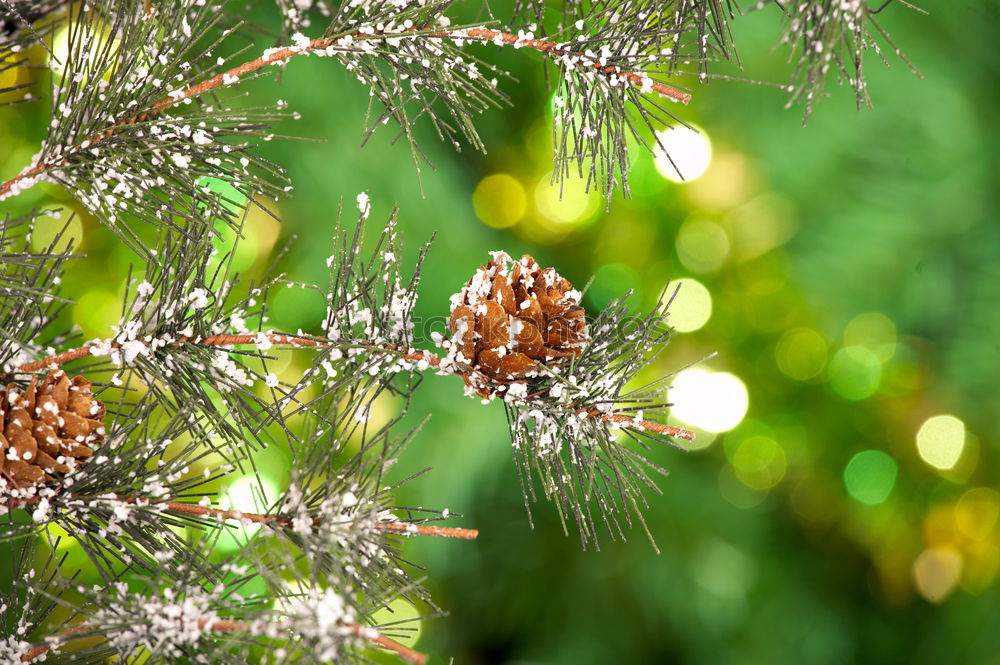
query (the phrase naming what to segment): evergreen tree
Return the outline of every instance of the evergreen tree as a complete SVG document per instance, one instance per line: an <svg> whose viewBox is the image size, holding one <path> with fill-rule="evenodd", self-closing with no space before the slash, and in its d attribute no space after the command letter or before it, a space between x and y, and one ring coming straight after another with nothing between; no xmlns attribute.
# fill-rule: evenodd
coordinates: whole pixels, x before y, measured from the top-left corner
<svg viewBox="0 0 1000 665"><path fill-rule="evenodd" d="M474 116L505 101L503 72L475 54L477 44L522 50L542 58L555 94L554 186L577 174L608 197L618 188L628 194L629 143L663 151L656 130L685 123L674 109L693 100L688 86L716 78L714 63L738 60L729 28L738 11L726 0L517 2L510 22L494 19L497 8L435 0L279 1L281 30L245 24L240 3L0 0L0 73L27 65L24 50L39 43L48 51L48 91L25 84L0 89L0 101L52 105L48 134L29 165L0 186L0 201L13 199L41 181L61 185L136 254L139 263L117 327L104 338L86 341L58 327L71 304L59 296L62 267L77 256L62 235L41 253L29 242L36 220L57 210L4 216L0 242L0 361L7 386L0 390L0 503L5 514L2 539L15 569L0 606L0 662L190 662L353 662L381 648L418 664L425 658L394 639L407 633L406 622L378 623L376 613L402 598L430 616L441 612L415 578L401 547L406 536L474 538L475 530L434 524L450 513L396 505L385 474L415 431L399 431L405 408L385 425L369 424L374 401L386 391L407 400L426 373L460 376L469 396L504 402L526 506L544 496L585 546L627 535L662 471L636 450L654 442L676 445L694 434L663 424L665 378L637 388L635 378L669 341L668 291L650 313L631 318L624 297L585 321L578 292L553 269L497 252L456 295L439 353L415 337L412 317L422 266L402 267L394 213L366 238L371 206L367 193L356 195L357 212L338 214L325 285L307 285L322 294L328 309L321 331L275 331L267 328L268 296L284 284L280 275L243 284L232 267L237 243L217 251L220 223L240 233L249 209L292 189L281 167L258 156L256 146L275 137L273 126L298 116L282 102L254 99L254 80L310 55L335 59L372 92L367 135L390 123L407 143L419 173L426 161L414 133L415 122L429 122L446 143L482 149ZM869 103L862 59L895 47L877 20L889 5L813 0L779 8L794 71L782 89L809 114L832 74L853 88L859 105ZM212 483L234 471L254 474L259 450L281 446L292 459L291 481L276 498L256 486L259 507L221 505ZM104 583L98 589L77 584L57 554L60 531L77 540ZM274 346L312 352L311 367L293 383L283 383L267 366ZM69 44L60 58L53 37L65 26ZM219 540L237 537L237 551L220 556ZM261 53L251 50L262 34L275 41Z"/></svg>

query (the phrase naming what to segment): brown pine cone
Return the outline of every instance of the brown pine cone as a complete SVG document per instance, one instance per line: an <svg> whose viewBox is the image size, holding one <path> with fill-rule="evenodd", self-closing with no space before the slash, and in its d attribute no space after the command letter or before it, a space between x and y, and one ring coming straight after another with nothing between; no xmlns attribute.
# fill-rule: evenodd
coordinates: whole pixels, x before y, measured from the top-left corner
<svg viewBox="0 0 1000 665"><path fill-rule="evenodd" d="M453 296L449 328L448 358L468 385L484 399L508 390L510 385L544 373L542 365L555 367L566 358L580 354L589 340L583 308L579 304L580 294L552 268L542 269L529 254L517 261L502 251L492 253L492 260L480 268L460 292Z"/></svg>
<svg viewBox="0 0 1000 665"><path fill-rule="evenodd" d="M0 388L0 476L20 487L34 485L53 480L52 474L64 474L92 457L92 447L104 441L105 429L103 421L106 411L103 403L92 395L90 381L77 375L71 379L61 370L51 371L39 385L35 377L24 391L13 383Z"/></svg>

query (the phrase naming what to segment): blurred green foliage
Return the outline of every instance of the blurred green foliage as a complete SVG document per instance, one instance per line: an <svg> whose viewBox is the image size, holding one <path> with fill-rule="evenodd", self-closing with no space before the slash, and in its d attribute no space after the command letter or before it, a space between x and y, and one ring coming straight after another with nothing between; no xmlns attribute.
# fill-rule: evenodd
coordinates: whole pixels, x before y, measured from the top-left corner
<svg viewBox="0 0 1000 665"><path fill-rule="evenodd" d="M678 294L679 317L692 321L658 362L659 372L674 372L715 351L697 370L730 373L746 390L749 405L736 426L715 434L710 413L735 408L713 392L675 396L710 414L691 454L656 449L653 460L673 470L649 508L650 528L663 552L657 556L638 530L628 543L604 542L600 552L582 551L547 505L535 506L533 531L524 514L501 407L462 398L458 379L428 375L407 416L414 423L432 416L395 467L398 479L432 466L400 491L400 504L448 507L482 532L476 543L412 540L409 555L426 568L427 584L450 616L424 622L417 648L463 664L685 664L1000 663L1000 495L997 491L1000 346L1000 232L996 179L1000 149L994 4L958 2L934 7L930 18L894 6L884 20L925 78L912 77L899 62L868 65L876 108L855 113L850 91L835 91L804 126L775 89L724 81L697 87L691 107L678 112L710 138L712 159L702 177L680 185L663 177L650 157L637 154L632 199L612 201L610 210L583 189L550 190L548 94L532 53L497 54L520 82L508 85L515 108L489 113L479 123L489 154L455 153L422 127L423 144L436 169L418 174L389 129L359 147L368 93L332 62L313 58L291 63L279 78L252 82L253 95L284 98L303 119L281 131L320 142L274 140L260 152L287 167L296 191L274 207L283 223L252 213L238 262L245 271L260 272L289 240L278 267L295 281L322 281L337 207L367 189L375 202L374 221L398 202L410 259L434 232L437 236L425 267L417 316L441 327L449 298L494 249L531 253L580 286L595 276L585 304L592 310L631 287L637 307L649 307L669 280L688 278L698 284ZM125 274L135 258L56 188L41 185L17 198L16 207L59 205L77 211L81 252L65 282L84 338L108 335L119 314ZM0 177L10 177L31 159L47 122L43 105L0 107ZM769 9L735 21L735 35L749 77L781 82L788 67L773 51L778 17ZM320 322L323 305L314 294L292 289L276 294L271 322L275 329L310 330ZM271 368L294 377L311 361L307 353L288 353ZM929 417L949 413L963 425L926 430L918 448L917 435Z"/></svg>

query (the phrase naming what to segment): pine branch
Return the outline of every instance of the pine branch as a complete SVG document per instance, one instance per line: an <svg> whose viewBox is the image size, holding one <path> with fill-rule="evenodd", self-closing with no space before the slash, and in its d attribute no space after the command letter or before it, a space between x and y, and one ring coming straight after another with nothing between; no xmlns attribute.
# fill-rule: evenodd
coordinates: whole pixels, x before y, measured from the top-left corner
<svg viewBox="0 0 1000 665"><path fill-rule="evenodd" d="M222 521L231 519L239 521L245 520L253 523L287 525L291 522L291 518L283 517L276 515L265 515L239 511L216 509L198 505L186 504L178 502L166 502L166 509L175 512L204 517L209 517ZM464 539L475 539L478 535L478 531L471 529L431 526L409 522L377 522L373 524L377 530L398 535L425 535ZM317 518L313 523L319 523Z"/></svg>
<svg viewBox="0 0 1000 665"><path fill-rule="evenodd" d="M559 61L565 61L584 70L589 69L608 78L612 85L622 85L655 92L661 96L686 105L691 101L692 95L688 92L680 90L656 80L647 74L602 62L603 56L589 55L585 52L569 48L569 44L528 37L485 28L468 28L464 30L453 31L444 35L462 39L487 41L499 45L511 45L517 48L530 48L538 51Z"/></svg>
<svg viewBox="0 0 1000 665"><path fill-rule="evenodd" d="M878 15L893 4L893 0L889 0L872 9L862 0L832 3L825 0L808 0L797 2L787 2L776 0L762 0L753 7L754 11L774 3L785 17L785 29L780 43L788 49L790 61L794 62L794 69L786 89L788 93L786 108L801 102L804 107L804 123L808 118L816 104L826 93L827 78L835 74L839 83L846 83L854 90L858 109L872 105L865 73L864 61L866 53L873 53L888 66L888 62L880 42L900 58L913 74L920 76L919 72L898 47L878 20ZM922 13L927 13L907 1L895 3Z"/></svg>
<svg viewBox="0 0 1000 665"><path fill-rule="evenodd" d="M30 357L38 355L50 343L64 344L64 337L47 333L67 301L58 295L64 263L74 257L71 240L66 237L66 229L72 221L72 217L56 232L48 246L39 251L32 250L30 241L38 217L45 216L57 218L62 214L58 210L46 211L35 210L16 218L5 216L0 222L0 376L8 374Z"/></svg>
<svg viewBox="0 0 1000 665"><path fill-rule="evenodd" d="M214 508L198 504L183 503L178 501L150 502L134 496L125 498L109 496L90 497L73 494L71 500L83 501L118 502L125 504L137 504L153 506L163 511L212 519L222 522L229 520L246 523L285 526L291 523L292 518L271 514L261 514L245 511ZM397 535L423 535L463 539L474 539L478 537L478 530L464 528L444 527L422 524L410 521L400 522L374 522L373 527L380 531ZM21 499L0 498L0 507L9 510L30 508L41 500L38 496Z"/></svg>
<svg viewBox="0 0 1000 665"><path fill-rule="evenodd" d="M204 115L188 115L188 126L156 117L216 89L239 83L267 67L303 54L334 55L366 85L386 108L370 122L370 132L393 117L419 157L407 105L417 103L418 114L430 116L441 137L457 146L456 131L477 147L483 148L470 119L499 96L494 81L486 82L478 61L464 59L452 45L474 40L540 51L559 67L556 123L554 180L558 184L575 170L608 196L618 184L627 192L628 142L634 140L650 149L664 147L650 142L651 131L680 121L646 93L688 103L690 94L655 79L657 73L671 77L687 63L696 63L704 80L709 61L733 57L728 21L733 12L729 1L571 0L554 32L564 41L535 38L533 34L476 26L453 29L444 13L452 1L414 2L365 1L330 14L326 36L310 40L297 33L294 45L269 49L261 56L155 99L155 83L171 79L174 72L218 69L206 62L213 44L199 52L193 67L174 53L127 57L128 49L141 51L159 30L172 30L177 52L190 51L211 32L215 18L204 8L186 15L172 3L128 12L125 0L103 0L91 14L112 19L111 32L122 37L117 51L86 20L73 33L69 67L77 64L91 76L111 70L109 85L78 85L55 89L53 129L35 162L0 186L0 201L46 178L79 190L80 199L137 251L144 251L137 237L118 217L119 210L150 223L171 225L171 216L192 217L195 210L206 211L209 218L234 219L226 204L203 187L185 187L192 177L223 177L249 196L276 193L281 171L250 156L246 137L269 138L261 130L281 114L234 114L206 105ZM885 6L872 10L859 1L828 11L823 0L783 8L789 20L782 42L801 51L791 86L789 104L804 98L807 117L832 67L854 87L859 104L870 103L862 69L863 52L875 49L880 38L905 60L875 17ZM150 148L149 134L178 137L177 152ZM285 19L298 26L306 19L297 7L284 3ZM546 34L544 5L531 2L540 34ZM116 101L130 111L109 119L105 110ZM154 189L132 173L160 174ZM182 130L200 120L206 129L185 137ZM103 49L97 63L84 61L94 48ZM244 142L225 146L223 138L238 134ZM446 106L450 119L434 110L437 103Z"/></svg>
<svg viewBox="0 0 1000 665"><path fill-rule="evenodd" d="M352 623L340 626L352 634L388 651L393 652L403 660L414 665L424 665L427 661L427 656L381 634L371 628ZM98 635L102 632L99 628L84 625L68 628L53 636L46 643L32 646L19 656L21 663L29 663L44 656L54 649L77 639L87 638ZM256 635L260 630L260 626L248 622L232 621L211 621L199 620L190 625L181 627L210 633Z"/></svg>
<svg viewBox="0 0 1000 665"><path fill-rule="evenodd" d="M390 638L353 620L339 624L348 632L330 633L323 623L327 609L340 606L337 598L290 597L284 624L266 616L246 616L251 607L233 606L214 590L209 597L199 588L224 573L229 563L213 564L209 553L217 535L198 545L177 539L171 529L187 525L212 527L206 531L219 535L226 520L273 526L249 538L231 561L254 560L254 575L276 576L269 584L286 585L279 571L297 570L308 564L311 579L340 579L362 592L374 608L383 607L381 598L398 596L422 598L424 592L406 577L392 536L421 535L473 538L475 531L426 525L423 520L388 518L391 507L385 502L390 488L364 468L385 466L392 448L375 457L370 453L385 441L385 431L364 436L361 450L322 486L321 503L312 507L301 502L301 492L293 485L269 513L253 513L189 504L184 497L209 495L201 485L218 478L208 473L191 476L181 464L198 463L197 440L170 456L165 455L172 442L184 438L183 426L192 427L188 417L173 417L166 427L158 427L149 409L130 413L132 429L147 428L141 435L110 425L108 442L97 451L100 457L61 477L62 486L40 486L23 492L6 486L4 510L26 508L32 518L26 531L12 520L4 527L3 540L20 539L55 522L76 538L111 588L122 564L129 573L164 579L176 593L196 594L194 604L172 605L174 596L157 597L154 584L142 598L92 598L98 609L86 612L85 624L94 628L93 634L105 634L121 658L147 638L157 645L152 651L163 656L194 655L197 662L230 662L222 656L243 648L240 643L214 642L206 636L207 624L162 625L162 618L181 607L216 617L224 607L235 614L232 620L254 628L258 637L284 642L288 630L294 637L294 649L313 658L340 649L345 636L355 636L396 651ZM300 548L299 561L272 558L276 542L281 558L289 553L289 541ZM308 431L300 442L288 441L293 451L315 447ZM85 648L81 658L104 654L102 648ZM161 458L157 469L146 469L149 455ZM133 449L120 445L124 441L142 442ZM358 609L357 616L369 616L371 610ZM343 490L345 476L354 492ZM145 622L159 625L152 633Z"/></svg>
<svg viewBox="0 0 1000 665"><path fill-rule="evenodd" d="M136 127L157 128L151 121L166 110L176 107L217 88L236 84L265 67L282 63L296 56L309 54L354 56L377 52L380 41L397 46L412 42L427 40L437 43L477 41L532 49L560 60L566 67L596 73L616 86L629 86L646 91L653 91L672 100L687 104L692 97L641 72L628 71L619 66L606 64L599 57L572 50L565 45L480 27L448 30L428 27L410 27L392 31L370 29L344 35L300 41L292 46L267 50L263 55L177 91L145 106L142 111L125 115L98 130L76 127L72 134L87 134L84 140L72 141L64 130L56 143L67 148L54 148L52 136L37 160L13 178L0 184L0 201L26 190L43 178L54 178L54 174L75 165L76 160L88 161L99 156L103 145L114 143L119 150L125 147L119 144L134 137L144 139L144 133L135 131ZM199 206L207 205L210 216L232 217L218 201L203 201L204 196L194 191L181 193L192 196ZM401 106L386 93L383 100L408 132L409 121L401 114ZM147 215L137 212L148 221L165 221L164 214L152 208ZM214 143L225 134L221 129L205 137L208 144ZM185 163L212 158L191 154L182 156ZM208 118L221 126L227 118L218 114ZM86 46L97 38L88 34L80 39ZM156 167L170 167L169 160L158 159ZM374 83L375 75L370 70L364 82ZM254 185L263 191L265 183L257 178ZM98 200L90 201L96 211L103 204ZM472 66L467 70L475 79L479 75ZM245 146L234 149L239 154L245 153ZM175 131L176 126L154 132ZM89 92L92 88L82 88L80 94ZM146 34L140 34L135 40L143 40ZM205 175L219 175L209 170ZM88 119L91 113L80 113ZM249 176L243 167L242 176ZM89 128L90 123L79 123Z"/></svg>
<svg viewBox="0 0 1000 665"><path fill-rule="evenodd" d="M166 94L174 84L218 66L209 54L217 44L218 14L206 3L158 3L148 8L128 0L84 3L68 25L68 53L61 73L53 72L52 119L46 139L32 163L0 187L0 200L11 197L44 179L62 185L135 251L153 261L139 235L125 221L133 219L173 229L178 218L191 223L221 219L233 224L238 220L226 198L213 192L205 179L222 178L247 197L278 194L284 186L280 170L249 153L251 138L266 139L269 122L287 115L272 109L228 109L218 100L194 105L196 110L169 116L163 112L192 102L191 96L181 98L178 91Z"/></svg>
<svg viewBox="0 0 1000 665"><path fill-rule="evenodd" d="M13 178L0 184L0 202L34 185L39 176L66 164L73 155L89 149L99 148L101 143L125 131L130 125L145 122L157 114L218 87L233 85L266 66L278 64L297 56L325 50L324 55L331 55L340 51L352 51L347 46L355 40L372 40L382 37L401 39L432 38L491 42L498 45L512 45L516 48L530 48L549 55L579 60L582 66L609 77L619 77L629 85L641 88L647 87L665 97L686 104L690 102L691 95L638 73L623 71L613 66L602 65L597 61L549 41L527 38L497 30L478 28L451 30L409 28L400 33L385 32L357 33L335 38L319 38L293 46L269 50L263 55L211 77L156 102L143 112L127 116L69 150L63 158L51 163L42 161L24 170Z"/></svg>
<svg viewBox="0 0 1000 665"><path fill-rule="evenodd" d="M423 663L427 657L392 639L391 633L400 622L378 625L371 621L373 611L386 607L401 590L386 589L386 595L370 592L362 599L355 588L334 576L319 587L318 571L309 560L278 548L258 535L231 557L199 567L184 564L161 567L130 576L128 585L117 574L100 585L79 585L57 573L62 561L54 558L55 542L46 558L39 558L38 573L18 576L4 594L9 599L48 599L46 603L0 603L0 645L11 664L33 661L43 657L59 659L63 645L86 638L102 638L98 642L75 647L64 654L75 662L100 662L113 655L126 660L141 652L153 662L245 663L263 650L273 652L273 662L290 662L302 657L323 661L361 656L354 652L371 647L387 649L408 662ZM32 542L26 542L12 560L26 572L32 569ZM207 559L215 540L192 543L191 549ZM43 624L48 624L49 638L32 642L28 637L39 632ZM247 595L246 585L261 581L267 590ZM161 552L164 563L174 558L171 552ZM56 622L51 615L58 608L63 616ZM68 600L65 592L73 592L78 601Z"/></svg>
<svg viewBox="0 0 1000 665"><path fill-rule="evenodd" d="M219 335L201 339L178 339L175 346L187 343L205 347L259 346L262 339L271 344L292 349L307 348L331 348L345 350L349 349L386 355L411 364L413 369L419 370L422 366L440 369L445 359L431 351L397 348L384 348L370 343L365 340L349 341L340 340L334 341L311 337L304 337L282 333L269 333ZM579 408L570 403L562 406L567 410L588 418L594 418L643 431L647 431L692 441L696 436L693 431L647 420L638 419L620 414L607 414L598 410ZM92 355L97 351L103 355L107 346L103 343L86 345L23 364L18 368L18 372L29 373L60 366L66 363ZM121 343L110 343L111 348L121 348ZM443 373L451 373L446 368Z"/></svg>

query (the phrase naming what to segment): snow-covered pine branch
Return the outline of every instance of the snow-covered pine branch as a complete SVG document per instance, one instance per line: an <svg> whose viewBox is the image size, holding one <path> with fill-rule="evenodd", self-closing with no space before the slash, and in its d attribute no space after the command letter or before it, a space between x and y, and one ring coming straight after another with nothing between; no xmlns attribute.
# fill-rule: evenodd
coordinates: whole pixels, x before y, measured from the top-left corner
<svg viewBox="0 0 1000 665"><path fill-rule="evenodd" d="M271 139L271 123L288 115L277 106L235 110L218 98L203 99L210 91L240 83L300 54L334 55L383 105L369 116L367 135L392 118L408 141L415 160L421 154L412 131L415 120L427 115L442 139L460 148L459 138L483 150L472 119L487 108L507 103L497 82L504 74L467 52L470 41L539 51L556 66L555 185L575 171L609 196L617 186L628 192L628 144L633 141L650 149L658 148L655 129L683 122L663 101L687 101L691 96L664 82L687 74L706 81L712 61L732 59L734 52L729 25L734 10L727 0L623 0L569 3L553 22L539 3L522 3L520 9L541 17L525 29L453 24L454 0L360 0L344 4L280 2L287 25L306 29L317 11L327 24L323 35L311 38L297 31L288 43L234 67L231 60L214 54L232 28L219 25L222 7L203 2L130 3L123 0L89 0L71 19L69 58L53 75L52 125L41 150L16 178L0 185L0 201L44 179L63 184L139 253L143 245L124 217L169 226L174 218L197 219L200 213L233 221L232 205L210 186L215 177L233 185L245 196L272 196L288 188L280 168L253 156L254 142ZM880 37L901 55L875 17L878 12L857 1L835 4L816 1L787 9L788 25L782 41L800 53L790 86L790 103L804 96L808 115L832 65L855 89L860 102L868 100L861 63L863 52L877 49ZM8 35L9 48L0 45L0 67L16 66L16 52L42 36L23 28ZM5 9L7 23L21 23L10 8Z"/></svg>
<svg viewBox="0 0 1000 665"><path fill-rule="evenodd" d="M682 120L673 113L692 96L672 83L680 76L709 81L712 62L733 57L729 0L569 0L550 11L538 0L522 0L517 9L530 25L458 21L465 9L452 0L279 0L285 40L261 52L229 46L240 26L226 0L168 0L163 2L0 0L0 75L28 65L33 44L50 50L51 118L39 151L20 173L0 184L0 202L47 180L63 186L136 252L140 263L127 287L120 322L101 339L87 340L59 331L61 266L75 256L61 235L40 250L29 239L39 212L1 219L0 243L0 546L8 547L15 583L0 590L0 665L64 658L78 663L141 657L152 665L188 662L355 663L376 647L418 664L424 660L376 617L398 600L431 617L440 611L413 577L399 544L410 535L475 537L475 530L433 525L454 513L396 505L394 492L418 474L390 474L402 448L420 429L399 430L422 373L436 373L471 397L503 401L527 506L541 493L577 528L585 545L625 536L662 471L633 446L693 439L693 433L664 424L663 378L632 388L669 339L666 293L652 313L633 319L621 300L587 321L577 291L553 269L497 251L455 297L443 356L421 346L412 322L423 252L413 268L402 268L394 212L376 242L364 242L371 202L362 193L356 226L330 219L334 245L328 285L289 285L278 275L244 285L232 271L233 242L218 251L217 222L240 230L248 206L289 189L281 168L255 155L276 120L295 116L278 103L253 106L229 95L253 93L252 80L308 54L336 59L383 104L369 116L369 133L392 119L419 158L413 124L426 115L446 142L484 148L472 122L481 111L505 104L501 72L469 52L503 48L541 55L554 73L556 181L577 172L606 194L627 184L629 142L655 147L653 129ZM841 72L865 101L860 55L888 36L874 19L885 7L811 1L782 9L788 17L785 41L800 53L791 92L811 106L831 69ZM267 327L267 297L278 288L313 288L324 297L328 313L315 331L276 332ZM73 539L102 586L77 584L60 553L60 537ZM307 369L291 380L268 369L278 348L307 350L314 355ZM279 489L265 487L258 459L265 449L279 449L290 465ZM40 92L21 84L0 88L0 104L38 100ZM237 476L250 489L243 505L219 494ZM384 421L371 417L388 392L397 397L398 413ZM56 58L53 35L65 27L69 49Z"/></svg>
<svg viewBox="0 0 1000 665"><path fill-rule="evenodd" d="M244 291L228 269L227 258L216 256L208 236L198 245L192 228L187 246L175 246L172 234L156 251L162 260L134 279L115 335L89 342L78 351L42 359L21 368L34 370L85 358L90 376L112 373L112 383L144 386L161 411L174 414L181 425L236 467L243 469L256 449L275 444L267 424L302 415L313 430L309 441L325 441L323 446L288 443L305 461L301 472L307 476L336 467L331 458L350 436L387 437L388 428L370 431L368 423L375 399L386 390L407 396L415 385L412 375L425 371L466 374L452 344L445 359L414 346L412 314L425 247L412 270L401 267L394 211L368 252L361 252L371 204L365 194L358 196L359 218L353 229L336 225L328 288L295 284L322 291L327 303L327 315L319 330L292 335L264 330L267 289L250 284ZM662 392L652 385L637 393L625 388L669 340L665 305L634 321L622 302L615 302L590 323L586 345L563 366L553 366L530 380L483 394L504 399L511 411L511 435L524 470L537 469L547 494L569 515L574 515L585 543L597 540L593 518L582 518L592 498L599 503L613 538L625 535L616 513L638 511L639 488L653 487L643 458L614 442L618 429L670 443L670 437L689 438L691 434L659 424L647 416L662 415ZM280 384L265 369L271 347L302 348L315 356L297 384ZM578 476L598 494L556 492L557 479ZM135 487L99 487L99 493L131 497ZM632 498L620 507L608 491ZM261 385L270 388L270 398L254 390ZM529 484L525 486L526 498L534 494ZM602 476L606 465L613 477Z"/></svg>
<svg viewBox="0 0 1000 665"><path fill-rule="evenodd" d="M39 251L31 248L31 239L36 220L40 217L60 217L60 211L33 210L16 218L6 214L0 221L0 375L11 375L20 365L37 357L53 344L63 344L67 340L52 330L58 313L68 303L58 295L63 264L72 257L72 239L64 235L70 220L55 234L48 246Z"/></svg>
<svg viewBox="0 0 1000 665"><path fill-rule="evenodd" d="M804 107L804 121L812 113L816 104L826 93L829 78L834 77L842 84L846 83L854 91L858 107L872 106L866 76L865 58L874 56L885 65L890 64L886 52L899 58L917 76L919 72L894 42L887 30L880 24L881 14L895 4L924 13L922 9L904 0L885 0L870 4L862 0L803 0L795 2L780 2L776 0L761 0L752 8L757 10L776 5L784 17L784 30L780 43L787 48L789 61L795 64L786 89L788 96L787 107L800 102Z"/></svg>
<svg viewBox="0 0 1000 665"><path fill-rule="evenodd" d="M10 636L0 637L0 664L9 665L46 661L101 662L110 657L166 662L223 663L356 662L374 647L393 652L405 662L422 665L427 658L390 637L405 634L408 628L396 621L384 627L361 622L399 597L395 589L361 596L348 580L320 575L308 561L280 549L264 552L266 537L254 538L241 549L242 559L208 563L214 540L205 538L191 544L192 551L204 556L205 565L195 567L186 562L143 573L129 581L111 580L104 587L79 584L59 576L59 560L50 553L32 566L30 545L11 552L17 576L0 604L0 623L11 626ZM45 622L53 631L42 640L32 640L32 634ZM164 552L163 563L173 559Z"/></svg>
<svg viewBox="0 0 1000 665"><path fill-rule="evenodd" d="M274 105L257 108L233 108L226 101L183 94L191 82L201 80L224 64L213 52L231 28L219 25L220 17L214 6L199 2L137 3L126 0L74 4L66 24L68 41L64 61L52 64L51 119L47 135L35 157L17 176L0 187L0 200L13 196L42 180L61 184L137 253L144 256L148 247L135 228L135 221L173 228L179 219L187 223L221 219L233 224L238 220L231 202L212 188L213 179L229 183L246 197L278 194L287 185L279 168L260 160L249 151L254 142L269 138L268 126L277 118L289 116Z"/></svg>

